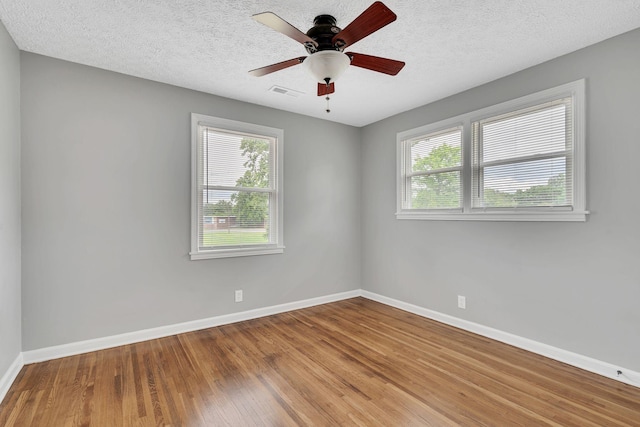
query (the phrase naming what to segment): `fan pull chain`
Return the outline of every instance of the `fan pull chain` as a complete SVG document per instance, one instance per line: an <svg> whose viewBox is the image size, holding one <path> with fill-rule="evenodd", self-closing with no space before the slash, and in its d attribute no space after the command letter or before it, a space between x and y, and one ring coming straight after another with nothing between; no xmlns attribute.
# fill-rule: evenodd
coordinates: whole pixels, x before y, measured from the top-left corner
<svg viewBox="0 0 640 427"><path fill-rule="evenodd" d="M330 113L330 109L329 105L330 97L328 96L326 96L326 112L329 113Z"/></svg>

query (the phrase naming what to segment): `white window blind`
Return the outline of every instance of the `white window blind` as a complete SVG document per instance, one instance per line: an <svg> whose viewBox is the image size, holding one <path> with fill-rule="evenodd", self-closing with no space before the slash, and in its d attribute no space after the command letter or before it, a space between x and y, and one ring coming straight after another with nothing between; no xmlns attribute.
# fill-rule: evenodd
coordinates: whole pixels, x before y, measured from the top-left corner
<svg viewBox="0 0 640 427"><path fill-rule="evenodd" d="M573 199L572 192L573 139L572 124L572 99L567 97L524 109L478 121L473 123L473 208L504 208L557 207L571 208Z"/></svg>
<svg viewBox="0 0 640 427"><path fill-rule="evenodd" d="M237 122L197 115L193 115L193 125L195 134L194 147L194 176L192 234L192 259L276 253L282 252L281 185L279 154L282 136L281 131ZM254 131L265 130L267 134Z"/></svg>

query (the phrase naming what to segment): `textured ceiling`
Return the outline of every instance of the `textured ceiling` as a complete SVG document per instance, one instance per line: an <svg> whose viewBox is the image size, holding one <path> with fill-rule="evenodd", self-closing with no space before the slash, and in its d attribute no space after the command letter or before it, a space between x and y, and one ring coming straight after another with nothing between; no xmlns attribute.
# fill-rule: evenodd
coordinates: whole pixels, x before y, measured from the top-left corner
<svg viewBox="0 0 640 427"><path fill-rule="evenodd" d="M306 54L302 45L252 20L250 15L266 11L274 12L304 32L310 28L315 15L332 14L342 29L371 4L372 0L345 1L259 0L0 0L0 18L20 49L27 51L249 102L357 126L361 126L459 92L636 28L640 27L640 0L384 0L385 4L399 16L397 20L347 50L405 61L406 67L395 77L352 67L336 82L336 92L332 97L330 114L325 113L325 99L315 96L316 84L300 65L259 78L248 75L249 70ZM300 92L298 97L268 91L275 85Z"/></svg>

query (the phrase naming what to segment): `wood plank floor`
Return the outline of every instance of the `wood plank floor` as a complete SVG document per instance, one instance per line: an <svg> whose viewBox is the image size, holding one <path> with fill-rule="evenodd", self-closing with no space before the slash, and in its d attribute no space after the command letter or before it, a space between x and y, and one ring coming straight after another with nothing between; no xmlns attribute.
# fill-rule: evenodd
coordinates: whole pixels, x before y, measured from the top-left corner
<svg viewBox="0 0 640 427"><path fill-rule="evenodd" d="M240 323L24 366L0 407L0 426L242 426L335 425L442 426L640 426L640 389L589 373L549 359L362 298L357 298Z"/></svg>

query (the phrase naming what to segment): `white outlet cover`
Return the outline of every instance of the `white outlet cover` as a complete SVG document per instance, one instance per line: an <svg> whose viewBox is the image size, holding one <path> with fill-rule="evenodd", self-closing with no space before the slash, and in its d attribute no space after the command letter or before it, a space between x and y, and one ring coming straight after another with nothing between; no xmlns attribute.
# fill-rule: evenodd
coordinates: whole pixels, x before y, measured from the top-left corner
<svg viewBox="0 0 640 427"><path fill-rule="evenodd" d="M464 296L458 296L458 307L462 309L466 309L466 297Z"/></svg>

